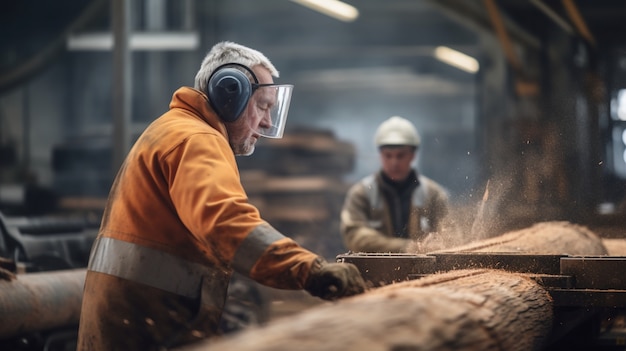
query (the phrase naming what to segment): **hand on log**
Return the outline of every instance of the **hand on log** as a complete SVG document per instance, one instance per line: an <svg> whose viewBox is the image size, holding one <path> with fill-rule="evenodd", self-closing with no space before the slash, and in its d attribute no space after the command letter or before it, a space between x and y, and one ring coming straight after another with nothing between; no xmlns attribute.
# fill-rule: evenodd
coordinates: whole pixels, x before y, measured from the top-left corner
<svg viewBox="0 0 626 351"><path fill-rule="evenodd" d="M0 269L0 280L12 281L12 280L16 279L16 278L15 274L5 269L1 268Z"/></svg>
<svg viewBox="0 0 626 351"><path fill-rule="evenodd" d="M14 273L16 270L16 266L14 261L0 257L0 280L12 281L12 280L16 279L16 277Z"/></svg>
<svg viewBox="0 0 626 351"><path fill-rule="evenodd" d="M312 295L327 300L334 300L343 297L355 295L365 292L365 283L357 267L353 264L335 263L330 263L320 259L312 267L305 289Z"/></svg>

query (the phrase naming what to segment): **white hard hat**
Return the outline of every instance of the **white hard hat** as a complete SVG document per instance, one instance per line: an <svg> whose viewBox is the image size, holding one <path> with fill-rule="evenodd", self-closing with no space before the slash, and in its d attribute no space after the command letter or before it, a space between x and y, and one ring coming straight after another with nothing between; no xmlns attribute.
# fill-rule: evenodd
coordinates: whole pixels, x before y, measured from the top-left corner
<svg viewBox="0 0 626 351"><path fill-rule="evenodd" d="M392 116L381 124L376 131L374 139L377 147L388 145L406 145L418 147L420 144L420 137L414 125L408 120L402 117L396 116Z"/></svg>

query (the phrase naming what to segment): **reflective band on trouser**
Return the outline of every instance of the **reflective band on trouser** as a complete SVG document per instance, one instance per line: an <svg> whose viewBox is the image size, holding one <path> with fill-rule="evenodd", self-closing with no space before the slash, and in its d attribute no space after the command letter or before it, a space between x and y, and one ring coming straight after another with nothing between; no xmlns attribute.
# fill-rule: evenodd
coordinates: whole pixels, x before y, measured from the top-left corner
<svg viewBox="0 0 626 351"><path fill-rule="evenodd" d="M233 259L233 266L240 274L248 275L254 265L272 243L273 243L286 237L268 224L261 224L251 231L239 247Z"/></svg>
<svg viewBox="0 0 626 351"><path fill-rule="evenodd" d="M132 243L107 237L100 237L96 241L88 266L88 270L111 275L146 285L190 298L196 298L200 296L203 275L212 275L210 267L188 261L167 253Z"/></svg>

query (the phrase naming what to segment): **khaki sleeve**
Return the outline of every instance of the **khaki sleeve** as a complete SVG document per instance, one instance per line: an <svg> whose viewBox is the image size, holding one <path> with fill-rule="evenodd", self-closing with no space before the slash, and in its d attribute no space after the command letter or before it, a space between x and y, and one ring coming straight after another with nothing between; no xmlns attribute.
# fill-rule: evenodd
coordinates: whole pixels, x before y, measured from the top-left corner
<svg viewBox="0 0 626 351"><path fill-rule="evenodd" d="M354 252L405 252L410 240L408 239L388 237L370 226L370 205L365 190L361 184L357 183L349 189L341 213L340 231L345 245L350 250Z"/></svg>

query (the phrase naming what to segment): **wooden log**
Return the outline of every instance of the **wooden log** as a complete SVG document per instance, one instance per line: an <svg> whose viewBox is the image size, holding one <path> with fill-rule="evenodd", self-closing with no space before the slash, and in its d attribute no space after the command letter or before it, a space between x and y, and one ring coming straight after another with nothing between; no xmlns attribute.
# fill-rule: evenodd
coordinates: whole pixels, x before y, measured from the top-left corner
<svg viewBox="0 0 626 351"><path fill-rule="evenodd" d="M431 252L435 251L446 252L513 252L537 254L545 254L594 255L607 255L608 252L601 238L587 227L564 221L539 222L527 228L507 232L499 236L488 239L477 241L464 245L441 250L442 244L434 246L435 250L426 250Z"/></svg>
<svg viewBox="0 0 626 351"><path fill-rule="evenodd" d="M181 349L186 351L221 350L340 350L539 350L545 347L551 331L553 315L551 298L545 289L524 275L497 270L460 270L431 275L427 277L372 289L361 295L313 307L299 314L275 320L262 327L257 327L219 339L209 340ZM497 237L445 250L449 252L518 252L542 254L607 255L607 251L599 237L585 227L565 222L544 222L519 230L509 232Z"/></svg>
<svg viewBox="0 0 626 351"><path fill-rule="evenodd" d="M532 350L540 350L549 333L551 326L551 300L546 291L530 280L520 275L490 270L465 270L433 275L426 278L386 286L361 295L309 309L297 315L276 320L266 326L253 328L224 338L200 342L180 349L185 351L236 350L278 351L285 350L372 350Z"/></svg>
<svg viewBox="0 0 626 351"><path fill-rule="evenodd" d="M72 270L17 274L15 279L9 281L0 279L0 339L14 337L24 334L78 325L82 300L83 287L86 272L85 268Z"/></svg>
<svg viewBox="0 0 626 351"><path fill-rule="evenodd" d="M607 250L610 256L626 256L626 239L616 238L606 238L602 239L603 243Z"/></svg>

